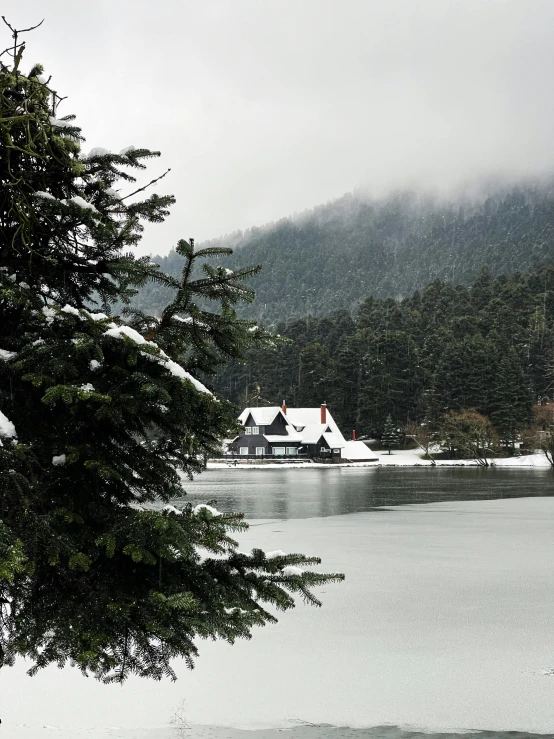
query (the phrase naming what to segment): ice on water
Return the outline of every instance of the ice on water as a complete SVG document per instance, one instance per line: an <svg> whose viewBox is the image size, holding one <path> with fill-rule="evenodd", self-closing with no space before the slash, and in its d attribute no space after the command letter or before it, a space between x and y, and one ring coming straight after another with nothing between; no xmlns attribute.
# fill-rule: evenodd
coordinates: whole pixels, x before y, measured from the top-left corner
<svg viewBox="0 0 554 739"><path fill-rule="evenodd" d="M77 671L50 669L30 680L21 666L0 671L1 717L8 736L16 738L81 736L164 739L174 735L175 726L169 722L180 705L188 723L240 728L295 725L298 721L349 727L408 726L447 731L460 728L549 733L554 732L554 679L549 672L554 666L554 553L554 496L512 499L432 503L399 507L377 512L296 520L260 521L240 538L241 549L314 553L323 558L322 570L346 572L346 583L326 586L319 594L325 604L321 610L302 606L280 618L280 623L257 630L253 639L232 645L200 642L201 655L193 672L178 666L179 682L158 684L132 678L122 689L82 678ZM186 736L240 739L245 735L227 729L194 730ZM313 737L344 737L330 729ZM348 737L374 736L351 728Z"/></svg>

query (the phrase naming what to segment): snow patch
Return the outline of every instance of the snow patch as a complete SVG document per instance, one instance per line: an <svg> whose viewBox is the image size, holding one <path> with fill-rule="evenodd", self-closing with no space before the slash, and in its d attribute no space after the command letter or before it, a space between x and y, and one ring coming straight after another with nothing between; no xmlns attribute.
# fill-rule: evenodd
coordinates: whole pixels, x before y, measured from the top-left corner
<svg viewBox="0 0 554 739"><path fill-rule="evenodd" d="M123 148L119 153L120 156L125 156L129 153L136 150L136 148L133 144Z"/></svg>
<svg viewBox="0 0 554 739"><path fill-rule="evenodd" d="M45 191L35 191L34 195L37 197L44 198L42 199L56 200L56 199L52 194Z"/></svg>
<svg viewBox="0 0 554 739"><path fill-rule="evenodd" d="M96 157L105 156L111 154L110 150L103 147L94 147L83 157L87 159Z"/></svg>
<svg viewBox="0 0 554 739"><path fill-rule="evenodd" d="M173 513L177 515L182 515L182 511L173 506L169 504L167 504L163 506L162 510L165 511Z"/></svg>
<svg viewBox="0 0 554 739"><path fill-rule="evenodd" d="M92 313L88 311L84 311L91 319L92 320L97 321L106 320L110 317L105 314L100 312L96 313ZM115 323L114 326L115 328Z"/></svg>
<svg viewBox="0 0 554 739"><path fill-rule="evenodd" d="M304 570L299 567L291 565L287 565L281 571L283 575L290 576L301 576L304 574Z"/></svg>
<svg viewBox="0 0 554 739"><path fill-rule="evenodd" d="M80 390L87 392L94 392L95 390L94 386L90 383L87 383L80 386Z"/></svg>
<svg viewBox="0 0 554 739"><path fill-rule="evenodd" d="M62 312L74 315L80 318L81 316L79 310L68 304L65 305L65 306L61 308L61 312Z"/></svg>
<svg viewBox="0 0 554 739"><path fill-rule="evenodd" d="M156 348L159 352L159 357L148 355L144 355L151 359L156 361L168 370L172 374L181 379L190 381L198 391L211 395L213 395L205 386L182 367L167 356L158 346L155 342L148 341L134 329L128 326L114 326L109 329L103 334L116 338L121 338L125 336L129 338L139 345L148 345Z"/></svg>
<svg viewBox="0 0 554 739"><path fill-rule="evenodd" d="M0 410L0 437L9 438L13 438L17 437L16 429L13 423Z"/></svg>
<svg viewBox="0 0 554 739"><path fill-rule="evenodd" d="M89 361L89 366L92 371L99 369L102 365L98 360L93 359Z"/></svg>
<svg viewBox="0 0 554 739"><path fill-rule="evenodd" d="M60 455L56 455L52 457L52 465L55 466L61 466L65 465L66 461L66 457L65 453Z"/></svg>
<svg viewBox="0 0 554 739"><path fill-rule="evenodd" d="M281 550L276 550L274 551L266 552L265 555L266 559L274 559L274 558L286 556L285 552Z"/></svg>
<svg viewBox="0 0 554 739"><path fill-rule="evenodd" d="M90 203L85 200L80 196L75 196L70 198L68 202L71 202L83 209L91 210L97 213L99 212L94 205Z"/></svg>
<svg viewBox="0 0 554 739"><path fill-rule="evenodd" d="M124 326L116 326L107 330L104 335L116 338L121 338L125 336L133 340L136 344L143 345L148 343L153 344L153 342L148 342L141 334L131 327L123 325Z"/></svg>
<svg viewBox="0 0 554 739"><path fill-rule="evenodd" d="M52 324L54 319L56 316L56 312L52 307L48 306L43 306L42 311L42 312L45 317L47 324Z"/></svg>
<svg viewBox="0 0 554 739"><path fill-rule="evenodd" d="M51 116L49 119L50 124L54 127L64 128L73 126L72 122L61 120Z"/></svg>
<svg viewBox="0 0 554 739"><path fill-rule="evenodd" d="M210 514L209 517L221 516L222 514L215 508L206 504L200 504L195 506L192 511L193 515L198 515L201 513L205 513Z"/></svg>
<svg viewBox="0 0 554 739"><path fill-rule="evenodd" d="M4 361L8 361L11 359L15 356L16 356L16 352L8 351L10 350L0 349L0 359Z"/></svg>

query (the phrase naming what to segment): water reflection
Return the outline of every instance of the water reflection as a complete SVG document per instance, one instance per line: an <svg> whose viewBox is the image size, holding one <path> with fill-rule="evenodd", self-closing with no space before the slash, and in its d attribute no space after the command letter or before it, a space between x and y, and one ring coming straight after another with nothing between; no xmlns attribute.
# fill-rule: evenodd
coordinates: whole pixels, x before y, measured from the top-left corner
<svg viewBox="0 0 554 739"><path fill-rule="evenodd" d="M243 511L249 519L263 518L288 519L323 517L365 511L377 511L390 506L438 501L488 499L554 495L554 477L550 469L520 470L470 468L343 468L326 469L313 469L242 470L238 469L208 470L191 482L185 482L186 499L179 499L175 502L216 500L221 511Z"/></svg>

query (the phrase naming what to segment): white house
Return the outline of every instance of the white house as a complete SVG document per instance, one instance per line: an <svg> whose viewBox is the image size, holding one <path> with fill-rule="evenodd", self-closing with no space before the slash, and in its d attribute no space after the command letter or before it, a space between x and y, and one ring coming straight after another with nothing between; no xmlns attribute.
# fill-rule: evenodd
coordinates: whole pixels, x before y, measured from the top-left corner
<svg viewBox="0 0 554 739"><path fill-rule="evenodd" d="M273 457L292 457L300 455L315 458L322 458L337 461L377 461L377 456L361 441L347 441L335 422L325 403L315 408L288 408L284 402L282 406L247 408L241 413L238 419L243 426L243 432L230 443L229 451L242 456Z"/></svg>

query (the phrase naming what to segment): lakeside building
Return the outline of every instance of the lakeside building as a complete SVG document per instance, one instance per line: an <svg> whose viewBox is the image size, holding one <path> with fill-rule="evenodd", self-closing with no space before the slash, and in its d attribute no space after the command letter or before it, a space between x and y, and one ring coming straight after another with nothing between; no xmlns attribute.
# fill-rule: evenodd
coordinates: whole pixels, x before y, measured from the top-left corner
<svg viewBox="0 0 554 739"><path fill-rule="evenodd" d="M362 441L346 440L334 420L325 403L315 408L288 408L284 401L282 406L260 407L245 408L238 418L243 427L242 432L229 443L228 448L229 453L246 458L281 457L292 458L301 457L334 462L347 461L377 461L377 457Z"/></svg>

